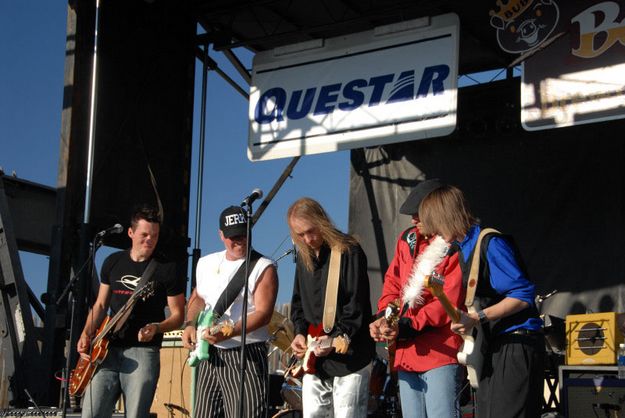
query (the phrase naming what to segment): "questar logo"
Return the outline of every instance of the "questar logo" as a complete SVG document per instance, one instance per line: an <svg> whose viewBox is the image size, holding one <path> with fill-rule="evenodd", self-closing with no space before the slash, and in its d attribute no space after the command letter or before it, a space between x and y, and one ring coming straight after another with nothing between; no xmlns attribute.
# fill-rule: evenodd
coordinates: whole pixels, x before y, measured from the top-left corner
<svg viewBox="0 0 625 418"><path fill-rule="evenodd" d="M118 283L121 283L126 288L134 291L136 288L141 278L130 275L124 275L126 276L122 276Z"/></svg>
<svg viewBox="0 0 625 418"><path fill-rule="evenodd" d="M268 124L276 121L281 122L285 120L298 120L311 116L327 115L337 111L349 112L361 107L373 107L381 104L410 101L426 98L430 93L435 96L445 94L445 81L450 77L450 67L444 64L426 67L422 72L410 69L397 73L375 75L367 79L361 78L320 86L310 86L302 88L297 88L291 91L279 86L272 87L261 95L255 107L254 120L260 124Z"/></svg>

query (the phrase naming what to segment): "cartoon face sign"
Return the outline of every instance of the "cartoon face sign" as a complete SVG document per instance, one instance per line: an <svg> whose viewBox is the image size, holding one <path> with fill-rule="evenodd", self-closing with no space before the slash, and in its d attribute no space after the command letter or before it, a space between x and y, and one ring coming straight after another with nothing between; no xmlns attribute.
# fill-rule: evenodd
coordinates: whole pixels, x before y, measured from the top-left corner
<svg viewBox="0 0 625 418"><path fill-rule="evenodd" d="M511 53L523 53L537 46L549 37L557 25L559 18L559 8L554 0L509 0L505 5L499 0L496 2L500 8L497 12L491 10L490 25L497 29L497 39L500 46L504 51Z"/></svg>

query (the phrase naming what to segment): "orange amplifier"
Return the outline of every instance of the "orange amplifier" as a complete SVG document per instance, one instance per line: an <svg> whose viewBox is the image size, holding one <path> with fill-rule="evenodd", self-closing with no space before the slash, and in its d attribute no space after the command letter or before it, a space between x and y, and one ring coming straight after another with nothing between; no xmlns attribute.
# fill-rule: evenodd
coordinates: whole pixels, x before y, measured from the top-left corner
<svg viewBox="0 0 625 418"><path fill-rule="evenodd" d="M614 312L574 315L566 315L566 334L567 338L566 361L566 365L607 365L616 364L618 347L623 341L623 336L617 326L617 314Z"/></svg>

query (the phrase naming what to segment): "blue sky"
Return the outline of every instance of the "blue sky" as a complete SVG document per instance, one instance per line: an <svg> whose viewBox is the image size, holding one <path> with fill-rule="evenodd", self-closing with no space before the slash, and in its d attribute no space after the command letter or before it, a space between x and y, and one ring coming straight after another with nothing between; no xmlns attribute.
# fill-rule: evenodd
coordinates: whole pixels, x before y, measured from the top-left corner
<svg viewBox="0 0 625 418"><path fill-rule="evenodd" d="M0 147L0 165L6 174L16 173L19 178L55 187L58 167L64 63L67 3L61 0L51 1L20 0L0 2ZM267 194L291 159L252 163L247 158L247 101L214 73L209 73L204 177L199 248L203 254L224 249L217 235L217 217L224 207L238 203L255 188L260 188ZM292 178L288 179L256 225L254 235L254 248L275 258L291 247L284 215L290 203L302 196L310 196L320 201L340 228L347 228L349 184L349 151L303 157L295 167ZM27 282L38 296L46 291L48 257L21 253L22 268ZM189 235L192 241L188 252L197 245L194 241L198 150L200 72L196 72L196 104L194 114L194 140ZM289 256L279 262L278 270L280 280L279 303L289 302L292 290L294 266ZM211 57L217 61L222 69L245 85L221 54L212 52ZM107 248L98 253L98 265L107 253ZM242 54L247 66L252 54Z"/></svg>

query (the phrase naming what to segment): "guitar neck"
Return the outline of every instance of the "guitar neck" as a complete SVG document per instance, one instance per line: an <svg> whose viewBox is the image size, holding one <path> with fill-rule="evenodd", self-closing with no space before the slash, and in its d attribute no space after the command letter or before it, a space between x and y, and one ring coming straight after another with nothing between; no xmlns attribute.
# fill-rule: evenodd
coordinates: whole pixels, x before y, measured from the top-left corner
<svg viewBox="0 0 625 418"><path fill-rule="evenodd" d="M129 300L125 304L108 322L101 332L98 333L92 344L94 345L101 341L102 339L107 337L117 324L128 311L133 308L137 301L137 296L136 298L134 293Z"/></svg>
<svg viewBox="0 0 625 418"><path fill-rule="evenodd" d="M430 289L434 296L438 298L441 304L445 310L447 314L452 320L454 322L458 322L460 319L460 315L457 308L450 301L444 292L442 288L442 282L431 276L426 276L425 283L426 287Z"/></svg>

